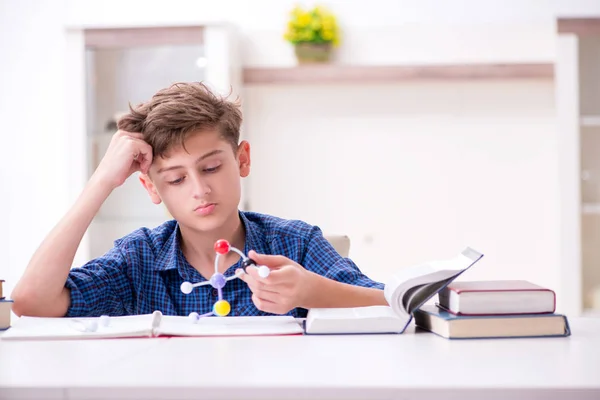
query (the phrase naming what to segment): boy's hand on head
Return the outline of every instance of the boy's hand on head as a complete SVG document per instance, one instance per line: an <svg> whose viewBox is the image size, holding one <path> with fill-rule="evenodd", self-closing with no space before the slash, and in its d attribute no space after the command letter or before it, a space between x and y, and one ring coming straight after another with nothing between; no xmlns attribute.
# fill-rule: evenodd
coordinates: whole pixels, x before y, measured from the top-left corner
<svg viewBox="0 0 600 400"><path fill-rule="evenodd" d="M239 273L240 278L247 283L253 293L252 301L259 310L274 314L285 314L296 307L303 307L310 296L314 281L318 276L286 257L277 255L264 255L251 251L248 256L259 265L264 265L270 268L270 275L265 278L260 277L256 268L250 267L246 268L247 273Z"/></svg>
<svg viewBox="0 0 600 400"><path fill-rule="evenodd" d="M102 160L94 173L95 176L103 182L111 186L111 189L121 186L130 175L137 171L147 174L152 162L152 149L150 145L144 141L142 133L134 133L118 130L113 136L106 152Z"/></svg>

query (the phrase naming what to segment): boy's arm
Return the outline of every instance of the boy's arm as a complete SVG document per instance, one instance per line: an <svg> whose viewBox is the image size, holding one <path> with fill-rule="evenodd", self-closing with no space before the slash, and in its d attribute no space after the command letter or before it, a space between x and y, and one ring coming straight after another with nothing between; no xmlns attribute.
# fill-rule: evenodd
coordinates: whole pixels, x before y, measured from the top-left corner
<svg viewBox="0 0 600 400"><path fill-rule="evenodd" d="M133 307L134 303L131 280L128 276L127 262L123 250L127 249L121 245L114 247L101 257L90 261L82 267L70 269L65 285L70 292L70 303L65 316L70 317L95 317L103 315L118 316L133 313Z"/></svg>
<svg viewBox="0 0 600 400"><path fill-rule="evenodd" d="M26 270L11 294L13 301L13 311L18 315L57 317L64 316L69 308L71 300L70 290L65 285L78 247L84 234L102 205L113 189L119 186L135 171L147 172L151 163L152 151L151 147L141 139L141 134L119 131L114 136L105 156L75 204L44 240L33 256Z"/></svg>
<svg viewBox="0 0 600 400"><path fill-rule="evenodd" d="M301 261L301 265L281 255L265 255L250 251L248 256L258 264L267 266L272 270L267 278L261 278L253 267L249 269L247 274L240 273L239 277L248 284L253 294L252 300L259 310L276 314L284 314L295 308L322 308L355 307L378 305L388 305L383 292L384 285L367 278L350 259L341 257L323 236L319 228L313 227L309 238L304 256Z"/></svg>
<svg viewBox="0 0 600 400"><path fill-rule="evenodd" d="M305 253L301 265L310 272L310 295L306 299L303 308L358 307L376 305L388 305L383 292L384 285L371 279L364 275L353 261L340 255L323 235L319 228L313 227L310 235Z"/></svg>
<svg viewBox="0 0 600 400"><path fill-rule="evenodd" d="M382 305L388 305L383 290L377 287L364 286L360 286L355 283L348 283L335 280L326 276L319 275L309 270L309 274L314 274L311 278L312 283L309 292L311 295L307 297L304 303L301 307L306 309L315 308L361 307L365 306Z"/></svg>

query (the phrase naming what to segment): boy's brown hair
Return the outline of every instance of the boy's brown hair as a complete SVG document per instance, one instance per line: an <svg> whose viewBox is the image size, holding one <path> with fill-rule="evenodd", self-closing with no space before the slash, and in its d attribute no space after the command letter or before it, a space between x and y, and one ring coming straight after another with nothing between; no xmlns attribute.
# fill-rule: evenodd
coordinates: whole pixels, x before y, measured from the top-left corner
<svg viewBox="0 0 600 400"><path fill-rule="evenodd" d="M157 92L150 101L140 104L134 108L129 104L130 112L119 119L117 126L119 130L142 133L144 139L152 148L154 157L163 157L174 146L183 144L185 139L189 133L211 129L217 129L225 140L230 142L235 152L238 145L242 116L238 102L233 102L212 92L205 84L198 82L191 83L176 83Z"/></svg>

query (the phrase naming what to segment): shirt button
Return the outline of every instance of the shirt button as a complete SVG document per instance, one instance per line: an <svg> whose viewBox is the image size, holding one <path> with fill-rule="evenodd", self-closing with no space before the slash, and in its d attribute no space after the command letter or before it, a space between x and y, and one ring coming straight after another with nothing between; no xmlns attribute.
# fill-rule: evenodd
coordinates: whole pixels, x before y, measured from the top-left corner
<svg viewBox="0 0 600 400"><path fill-rule="evenodd" d="M213 296L217 296L218 295L218 291L217 289L213 289L212 292Z"/></svg>

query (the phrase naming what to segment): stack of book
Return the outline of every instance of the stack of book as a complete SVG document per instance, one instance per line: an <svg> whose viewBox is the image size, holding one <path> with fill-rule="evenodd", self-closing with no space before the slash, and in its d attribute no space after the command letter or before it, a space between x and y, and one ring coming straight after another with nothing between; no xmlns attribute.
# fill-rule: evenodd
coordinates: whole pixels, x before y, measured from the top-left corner
<svg viewBox="0 0 600 400"><path fill-rule="evenodd" d="M12 301L5 298L3 292L3 286L4 280L0 279L0 330L7 330L10 326L11 319Z"/></svg>
<svg viewBox="0 0 600 400"><path fill-rule="evenodd" d="M546 337L569 336L570 332L568 321L565 315L555 313L556 305L556 295L554 291L523 280L507 280L503 281L476 281L452 282L438 293L438 303L434 305L427 304L414 311L415 326L449 339L531 337Z"/></svg>

